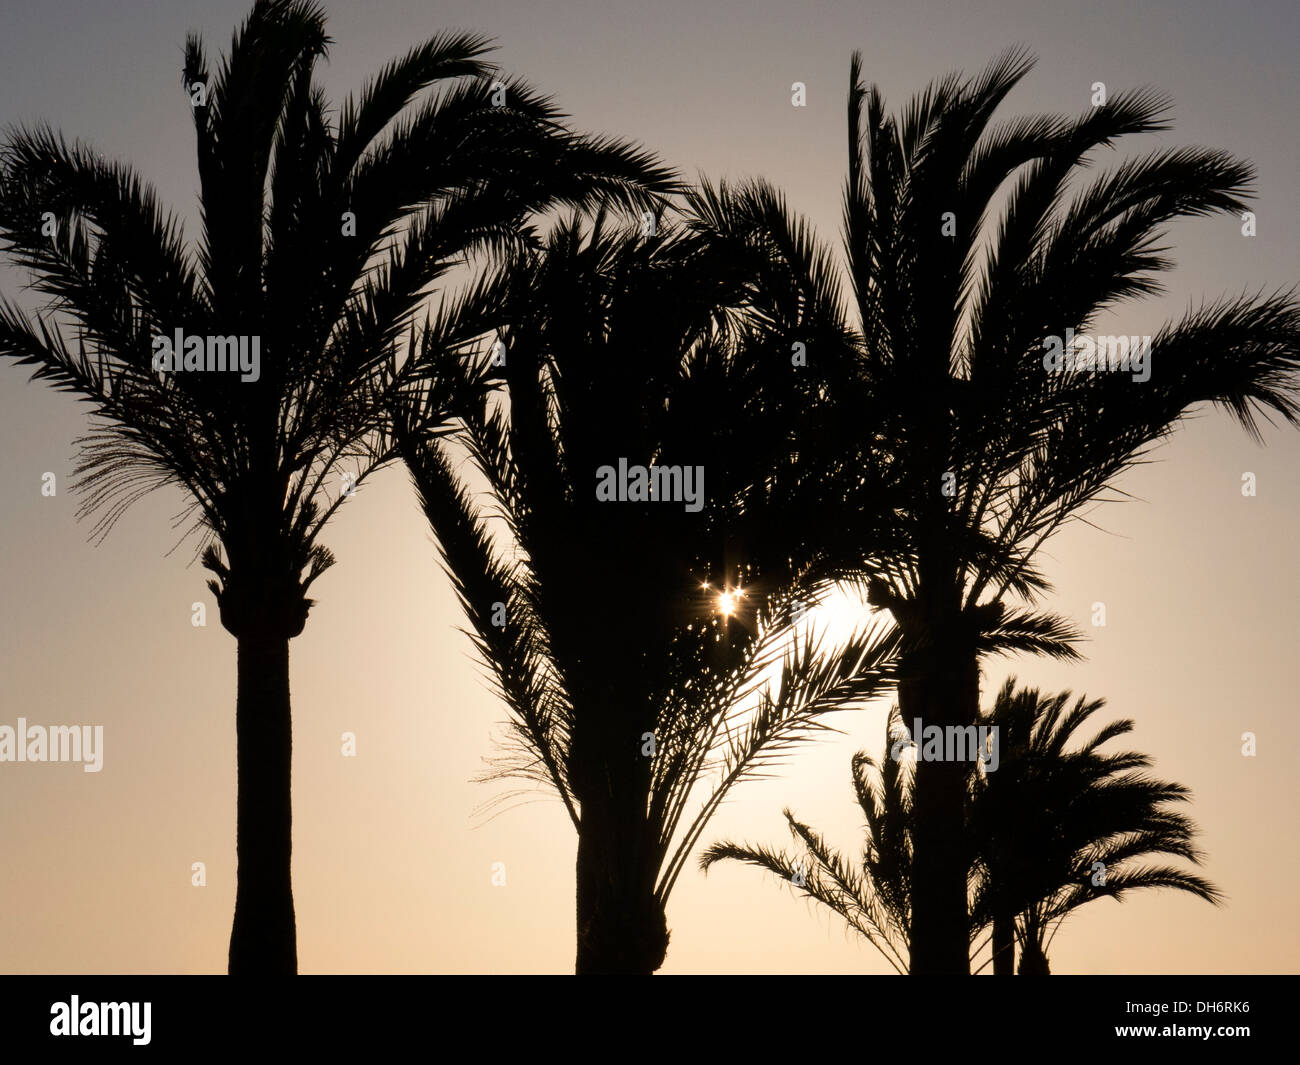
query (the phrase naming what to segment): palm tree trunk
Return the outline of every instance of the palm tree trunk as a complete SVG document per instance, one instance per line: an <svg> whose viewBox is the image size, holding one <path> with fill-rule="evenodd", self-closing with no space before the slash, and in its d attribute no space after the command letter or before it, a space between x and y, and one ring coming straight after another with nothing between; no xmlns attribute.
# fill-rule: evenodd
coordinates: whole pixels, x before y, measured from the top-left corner
<svg viewBox="0 0 1300 1065"><path fill-rule="evenodd" d="M968 849L965 838L966 790L971 764L958 760L928 760L923 757L922 737L912 737L918 745L915 778L910 973L970 975L967 896ZM946 654L937 646L920 667L899 679L899 708L909 730L920 717L924 727L973 724L978 714L978 662L973 652Z"/></svg>
<svg viewBox="0 0 1300 1065"><path fill-rule="evenodd" d="M297 973L296 926L291 883L291 779L292 735L289 682L289 637L246 632L238 637L237 736L238 782L237 815L237 893L229 953L229 974L285 975Z"/></svg>
<svg viewBox="0 0 1300 1065"><path fill-rule="evenodd" d="M1024 943L1020 965L1020 975L1050 975L1050 969L1047 958L1035 937L1029 935Z"/></svg>
<svg viewBox="0 0 1300 1065"><path fill-rule="evenodd" d="M612 804L586 803L582 810L576 865L577 950L575 968L576 974L651 974L661 966L666 955L668 935L664 913L653 894L653 878L646 877L644 855L639 852L640 826L616 817Z"/></svg>
<svg viewBox="0 0 1300 1065"><path fill-rule="evenodd" d="M1013 918L1000 916L995 918L992 931L993 969L994 975L1013 975L1015 958L1015 927Z"/></svg>

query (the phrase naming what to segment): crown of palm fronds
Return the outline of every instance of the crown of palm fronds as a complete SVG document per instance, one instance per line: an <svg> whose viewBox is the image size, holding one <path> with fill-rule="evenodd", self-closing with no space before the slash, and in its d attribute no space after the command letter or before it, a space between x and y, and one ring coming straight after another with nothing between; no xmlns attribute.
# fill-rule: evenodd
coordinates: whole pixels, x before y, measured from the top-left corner
<svg viewBox="0 0 1300 1065"><path fill-rule="evenodd" d="M1153 858L1179 858L1198 865L1203 855L1193 844L1195 823L1175 807L1190 800L1190 791L1182 785L1161 781L1144 772L1153 765L1149 756L1132 751L1102 752L1101 747L1133 730L1132 720L1113 720L1085 743L1068 750L1077 733L1106 702L1079 697L1071 707L1069 691L1046 697L1034 689L1014 690L1014 679L1006 681L986 722L999 729L1001 762L996 772L983 774L974 785L970 832L980 845L975 858L979 877L971 911L979 922L991 921L996 913L1015 913L1022 940L1032 940L1044 955L1059 922L1083 904L1104 897L1122 898L1136 888L1171 887L1219 904L1223 896L1206 878L1171 865L1150 863ZM999 825L1014 825L1014 831L1000 830Z"/></svg>
<svg viewBox="0 0 1300 1065"><path fill-rule="evenodd" d="M1188 788L1143 774L1152 759L1136 752L1101 753L1098 748L1133 729L1131 720L1113 721L1076 749L1067 749L1079 729L1105 702L1080 698L1071 708L1069 691L1046 696L1033 689L1016 689L1014 678L1008 679L981 724L998 729L999 759L996 770L971 772L968 822L971 942L977 952L979 936L1003 913L1014 916L1021 938L1044 955L1063 919L1086 903L1102 897L1120 898L1138 888L1170 887L1218 903L1222 894L1203 877L1171 865L1151 864L1151 858L1176 857L1198 864L1202 856L1192 844L1195 823L1170 806L1191 800ZM906 972L910 928L913 762L902 753L910 738L895 706L886 723L886 755L878 762L862 751L853 758L854 792L867 821L862 863L855 870L812 829L784 811L800 851L792 855L760 846L720 841L707 849L700 863L704 869L723 859L737 860L769 870L840 916L882 953L898 972Z"/></svg>
<svg viewBox="0 0 1300 1065"><path fill-rule="evenodd" d="M993 114L1033 65L1023 52L1012 49L975 78L940 79L893 118L877 88L862 85L860 56L851 62L843 228L850 290L844 307L831 257L777 193L758 184L724 202L701 196L700 224L769 261L757 276L758 304L775 320L794 324L803 308L819 317L817 356L835 371L822 426L861 474L835 486L853 493L843 504L845 565L886 586L897 617L923 617L934 605L915 603L921 591L957 588L968 614L1009 591L1030 600L1050 587L1035 563L1037 549L1067 519L1083 516L1090 503L1121 495L1114 483L1199 402L1217 403L1255 435L1261 416L1297 423L1300 305L1291 292L1210 303L1152 337L1148 381L1132 381L1133 373L1044 368L1044 340L1090 329L1106 311L1162 290L1159 277L1173 265L1163 246L1173 220L1241 210L1253 188L1253 168L1222 152L1194 147L1155 150L1088 177L1099 154L1134 135L1167 130L1168 101L1148 89L1118 92L1077 118L1044 114L995 123ZM1006 647L1069 655L1077 633L1054 620L1048 639L1012 628ZM856 523L885 506L902 528L878 545ZM982 649L996 649L1000 641L970 620Z"/></svg>
<svg viewBox="0 0 1300 1065"><path fill-rule="evenodd" d="M713 843L701 855L700 866L706 872L719 861L732 859L766 869L835 913L876 948L899 974L907 974L911 918L911 885L912 847L910 826L913 764L908 760L887 755L878 762L865 752L858 752L851 761L854 792L866 820L866 838L860 863L856 868L832 849L818 832L796 819L789 809L782 811L800 852L794 855L760 846L725 842ZM908 740L908 734L895 706L890 712L886 727L887 752Z"/></svg>
<svg viewBox="0 0 1300 1065"><path fill-rule="evenodd" d="M619 142L570 133L552 102L482 61L491 41L468 32L440 34L390 63L332 116L312 73L330 46L320 5L301 0L258 0L215 72L197 36L186 42L183 81L192 100L202 209L202 238L192 247L137 173L43 127L17 129L0 146L0 241L49 303L35 316L0 302L0 354L36 367L34 375L91 403L101 424L85 439L78 471L89 511L103 515L96 532L106 533L126 506L157 484L177 484L190 494L199 524L224 545L230 567L211 546L204 561L225 583L231 570L270 553L283 565L309 569L303 590L331 560L314 539L345 496L328 491L330 480L348 470L357 484L396 453L382 421L387 397L401 389L417 394L429 425L445 420L465 381L463 352L494 323L501 293L479 283L420 318L429 288L477 252L511 247L529 236L528 215L553 203L646 206L673 182L645 153ZM260 336L262 365L256 382L216 373L157 373L151 337L185 335ZM41 231L51 214L59 225L53 241Z"/></svg>
<svg viewBox="0 0 1300 1065"><path fill-rule="evenodd" d="M739 779L764 771L818 727L821 715L882 691L898 638L881 628L866 630L831 649L806 631L791 639L797 599L813 606L825 579L793 544L810 533L794 516L817 473L788 447L816 390L785 387L786 400L775 401L774 336L762 320L751 320L745 260L662 216L654 234L636 233L598 213L586 224L577 217L556 227L541 249L523 252L500 274L506 305L502 375L508 406L489 397L463 412L469 453L490 488L488 506L476 504L447 444L399 429L409 467L481 651L510 709L518 750L502 771L540 779L557 790L578 828L581 806L606 786L637 790L656 872L655 895L664 902L708 818ZM594 493L596 470L619 462L704 468L707 504L693 512L681 502L603 503ZM730 620L717 610L716 595L727 588L743 588L740 610ZM697 784L707 788L703 803L690 813ZM654 757L641 753L647 736L653 736Z"/></svg>

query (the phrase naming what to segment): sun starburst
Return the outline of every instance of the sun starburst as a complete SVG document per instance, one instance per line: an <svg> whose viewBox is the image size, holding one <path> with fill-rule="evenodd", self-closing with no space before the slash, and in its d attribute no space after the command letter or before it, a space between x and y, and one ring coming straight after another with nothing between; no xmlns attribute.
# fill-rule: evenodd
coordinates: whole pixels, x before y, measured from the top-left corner
<svg viewBox="0 0 1300 1065"><path fill-rule="evenodd" d="M744 597L744 590L739 588L725 590L720 593L717 600L717 608L724 617L731 617L737 612L740 606L740 602Z"/></svg>

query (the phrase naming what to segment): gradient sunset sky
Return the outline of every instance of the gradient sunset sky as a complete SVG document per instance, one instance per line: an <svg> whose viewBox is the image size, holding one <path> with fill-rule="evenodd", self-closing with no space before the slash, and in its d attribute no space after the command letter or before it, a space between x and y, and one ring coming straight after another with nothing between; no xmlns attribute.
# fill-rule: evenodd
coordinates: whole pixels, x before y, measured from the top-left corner
<svg viewBox="0 0 1300 1065"><path fill-rule="evenodd" d="M1085 111L1097 80L1111 90L1150 84L1173 97L1173 131L1130 141L1129 152L1185 143L1224 148L1258 167L1257 237L1245 238L1233 216L1177 224L1168 293L1114 315L1114 332L1145 334L1203 300L1300 283L1299 7L1291 0L1244 4L1197 2L732 2L713 0L428 3L415 0L326 1L333 54L319 74L335 102L416 42L453 27L496 36L496 61L556 97L577 128L638 139L689 177L767 177L838 247L849 53L856 48L893 109L950 69L975 73L1011 44L1024 44L1040 61L999 112ZM0 972L225 972L235 885L235 655L188 541L174 551L182 494L162 491L135 505L102 545L93 546L68 482L89 408L0 363L0 724L102 724L105 767L0 763ZM1040 687L1107 699L1099 721L1133 717L1138 727L1121 745L1153 755L1156 775L1190 786L1208 875L1228 896L1222 908L1166 891L1089 904L1052 943L1052 970L1063 973L1268 973L1300 970L1296 788L1300 570L1300 432L1274 427L1258 447L1223 414L1203 409L1119 486L1138 500L1103 507L1053 540L1043 562L1057 589L1047 604L1090 635L1078 666L1019 657L985 662L986 702L1009 673ZM475 783L506 714L488 686L404 470L394 466L357 492L324 536L340 563L311 589L318 602L293 652L295 883L301 972L572 972L575 838L560 803L545 792L490 819L475 810L511 785ZM41 120L135 165L197 235L197 181L189 103L179 84L185 32L202 31L211 55L226 50L246 0L5 1L0 13L0 124ZM755 870L725 863L703 877L691 862L669 901L667 972L887 973L887 963L831 916ZM878 750L887 704L835 718L845 734L806 748L778 779L741 784L703 836L788 845L783 805L855 856L863 841L848 768L855 749ZM590 608L618 621L618 591L593 575ZM4 267L0 292L34 308L21 275ZM357 733L357 758L340 756L342 732ZM807 107L790 106L793 81L807 84ZM194 861L206 862L207 887L190 886ZM192 603L207 604L208 626L191 626ZM57 474L58 496L41 496L44 472ZM1257 496L1242 497L1242 473L1256 474ZM1240 753L1245 731L1257 734L1257 756ZM1090 624L1096 601L1107 604L1107 626ZM506 863L506 886L491 885L494 862Z"/></svg>

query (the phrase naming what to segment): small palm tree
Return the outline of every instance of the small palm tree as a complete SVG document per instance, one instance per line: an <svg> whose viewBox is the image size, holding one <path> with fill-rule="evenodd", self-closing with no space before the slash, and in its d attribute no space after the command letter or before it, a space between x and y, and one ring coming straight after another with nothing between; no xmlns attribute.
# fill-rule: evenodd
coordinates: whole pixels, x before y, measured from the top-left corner
<svg viewBox="0 0 1300 1065"><path fill-rule="evenodd" d="M204 236L195 252L137 174L43 128L17 131L0 146L0 238L50 304L36 317L0 303L0 354L37 367L34 376L90 402L99 421L80 454L84 510L102 515L95 532L105 534L128 504L157 485L177 485L188 493L223 624L238 642L238 885L229 959L230 972L296 972L297 954L291 875L289 641L304 629L311 585L334 561L318 537L352 488L396 454L383 428L389 394L419 392L424 429L442 424L463 381L458 349L494 325L494 294L476 285L418 325L415 316L433 285L477 251L519 242L529 213L556 203L581 204L608 198L629 207L647 206L651 190L674 187L648 156L619 142L580 137L561 127L554 106L520 82L494 79L487 39L467 33L437 36L389 64L332 119L312 72L330 44L317 3L258 0L215 75L196 36L186 42L184 72L197 138ZM156 340L243 337L261 361L252 373L172 371ZM408 107L434 85L443 92Z"/></svg>
<svg viewBox="0 0 1300 1065"><path fill-rule="evenodd" d="M708 846L699 863L705 872L720 860L735 860L767 870L803 894L827 907L876 948L896 972L906 975L910 969L908 954L911 924L912 810L912 772L889 757L878 763L864 752L857 752L852 761L853 784L860 807L867 819L867 837L860 864L856 866L834 850L817 830L799 820L788 808L782 811L799 851L792 853L759 845L722 841ZM890 717L887 742L896 742L908 734L894 710Z"/></svg>
<svg viewBox="0 0 1300 1065"><path fill-rule="evenodd" d="M1032 689L1014 690L1014 677L1001 689L986 723L999 731L1000 763L997 771L980 774L971 808L970 834L977 843L977 886L971 912L981 926L991 925L994 973L1011 974L1016 937L1022 945L1021 974L1048 974L1047 948L1061 923L1082 905L1105 896L1120 899L1134 889L1168 887L1187 892L1217 904L1223 896L1204 878L1171 865L1147 864L1152 857L1179 857L1198 864L1201 855L1193 846L1194 822L1173 807L1191 799L1185 786L1156 780L1142 772L1153 764L1148 756L1136 752L1102 753L1099 747L1133 730L1132 720L1115 720L1075 750L1066 750L1081 728L1105 703L1080 697L1071 707L1069 691L1049 696Z"/></svg>
<svg viewBox="0 0 1300 1065"><path fill-rule="evenodd" d="M951 76L930 86L896 117L888 116L880 91L862 86L860 56L851 63L848 109L849 167L843 215L852 302L808 349L808 362L843 366L846 355L832 336L845 330L856 370L838 373L826 405L846 412L825 418L826 433L850 428L838 446L863 472L827 489L846 498L837 547L847 535L856 541L842 566L856 568L874 606L890 609L904 636L898 695L904 721L966 728L979 715L979 662L991 650L1026 650L1073 658L1077 633L1060 619L1014 607L1049 591L1037 553L1060 527L1097 501L1117 496L1114 483L1200 403L1216 403L1254 435L1258 418L1276 415L1295 425L1300 414L1300 305L1292 294L1238 298L1205 306L1160 330L1127 360L1108 341L1099 373L1081 358L1089 349L1074 340L1121 303L1161 291L1159 275L1172 266L1162 242L1175 219L1241 211L1253 185L1253 167L1222 152L1196 148L1157 149L1085 180L1097 152L1131 135L1166 129L1166 101L1147 91L1119 92L1078 118L1046 115L993 124L994 112L1033 64L1014 50L974 79ZM917 972L968 973L967 871L961 859L967 785L960 765L926 761L917 766L911 966ZM775 265L759 278L793 295L825 287L828 255L791 251L781 236L799 228L777 194L763 189L705 213L708 226L766 249ZM900 526L893 547L872 542L883 508Z"/></svg>
<svg viewBox="0 0 1300 1065"><path fill-rule="evenodd" d="M1102 754L1098 748L1133 729L1132 721L1113 721L1077 750L1065 750L1075 733L1105 702L1080 700L1068 711L1069 691L1047 697L1032 689L1015 690L1013 677L1004 684L990 713L980 718L979 725L996 729L997 761L962 763L968 779L969 813L962 856L970 887L968 950L974 955L983 949L980 939L991 927L992 961L996 975L1013 971L1016 935L1022 944L1021 974L1048 974L1047 948L1062 922L1086 903L1109 896L1118 900L1140 888L1175 888L1218 904L1223 896L1203 877L1169 865L1148 864L1152 858L1178 857L1198 864L1202 855L1192 846L1195 824L1171 806L1191 800L1185 786L1156 780L1139 771L1151 767L1149 756L1131 752ZM793 854L758 846L719 842L706 849L701 862L703 869L728 858L766 869L836 913L873 945L899 973L915 972L908 955L913 916L916 760L908 754L909 733L896 706L886 723L886 755L879 763L860 751L852 761L855 795L866 818L867 836L861 863L857 868L832 849L818 832L783 811L800 851Z"/></svg>
<svg viewBox="0 0 1300 1065"><path fill-rule="evenodd" d="M597 215L588 227L579 218L555 228L542 252L522 255L506 273L508 326L502 331L504 395L463 414L474 468L490 487L486 506L474 503L445 442L407 434L403 453L482 653L511 712L518 752L501 770L542 782L558 794L577 832L577 973L651 973L662 965L669 940L665 906L692 847L731 786L786 753L828 710L869 698L882 689L896 640L890 633L862 632L825 655L811 638L786 642L807 572L796 539L810 534L800 495L816 471L793 461L792 439L808 432L815 381L791 388L774 357L765 317L748 303L747 258L660 218L654 234L632 233ZM612 501L597 486L623 463L697 476L698 497L670 499L658 478L649 494Z"/></svg>

